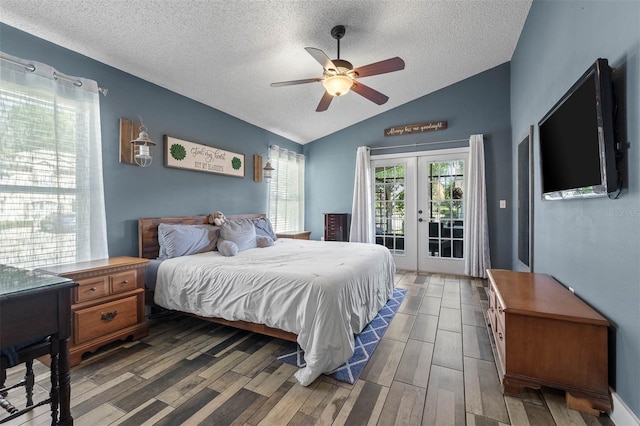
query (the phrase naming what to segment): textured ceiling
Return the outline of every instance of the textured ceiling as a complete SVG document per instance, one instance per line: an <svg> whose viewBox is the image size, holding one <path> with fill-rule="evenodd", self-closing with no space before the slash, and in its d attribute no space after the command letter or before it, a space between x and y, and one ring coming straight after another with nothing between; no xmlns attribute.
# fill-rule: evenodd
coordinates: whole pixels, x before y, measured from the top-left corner
<svg viewBox="0 0 640 426"><path fill-rule="evenodd" d="M304 144L491 68L510 60L531 4L531 0L480 0L299 1L111 0L1 0L0 18L3 22L181 94L297 142ZM322 49L330 58L336 58L336 42L330 35L331 27L345 24L346 34L341 43L341 57L357 67L399 55L406 63L405 70L361 79L363 83L389 96L387 104L378 106L353 92L334 100L327 111L318 113L315 109L324 91L321 83L275 88L270 87L271 82L318 77L322 77L322 67L303 48L308 46Z"/></svg>

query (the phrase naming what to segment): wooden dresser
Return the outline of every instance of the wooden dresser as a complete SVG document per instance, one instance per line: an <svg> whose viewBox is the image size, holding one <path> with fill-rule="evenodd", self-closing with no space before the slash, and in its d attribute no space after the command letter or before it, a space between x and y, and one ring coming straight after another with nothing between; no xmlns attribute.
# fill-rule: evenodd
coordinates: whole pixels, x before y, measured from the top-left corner
<svg viewBox="0 0 640 426"><path fill-rule="evenodd" d="M324 213L324 241L349 241L349 230L350 226L349 215L348 213Z"/></svg>
<svg viewBox="0 0 640 426"><path fill-rule="evenodd" d="M72 335L70 343L69 358L71 366L79 364L84 353L91 352L108 343L129 338L138 339L148 335L148 327L144 314L144 276L148 259L129 257L115 257L113 258L49 267L44 270L71 279L79 284L72 294Z"/></svg>
<svg viewBox="0 0 640 426"><path fill-rule="evenodd" d="M607 341L609 322L571 292L548 275L492 269L488 271L489 279L489 307L487 315L496 347L495 358L504 393L513 396L518 396L522 387L538 388L542 385L565 390L568 402L577 401L572 408L578 408L586 402L588 408L601 411L610 411L612 407L608 389L608 345Z"/></svg>

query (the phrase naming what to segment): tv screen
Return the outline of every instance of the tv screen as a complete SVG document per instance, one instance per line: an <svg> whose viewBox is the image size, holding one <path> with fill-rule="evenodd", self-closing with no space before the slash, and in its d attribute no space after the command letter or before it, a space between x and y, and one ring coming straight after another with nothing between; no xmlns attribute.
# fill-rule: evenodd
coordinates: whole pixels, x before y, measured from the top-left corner
<svg viewBox="0 0 640 426"><path fill-rule="evenodd" d="M539 123L539 139L542 191L543 199L560 199L605 196L617 190L619 185L616 161L616 143L614 133L614 108L611 72L606 59L598 59L545 116Z"/></svg>

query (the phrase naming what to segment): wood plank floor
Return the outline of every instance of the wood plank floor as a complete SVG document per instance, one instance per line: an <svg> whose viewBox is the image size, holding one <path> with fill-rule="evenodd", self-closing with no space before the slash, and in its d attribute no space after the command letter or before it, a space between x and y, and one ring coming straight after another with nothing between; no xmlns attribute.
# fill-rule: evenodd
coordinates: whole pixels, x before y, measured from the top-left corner
<svg viewBox="0 0 640 426"><path fill-rule="evenodd" d="M396 286L408 289L407 296L359 380L351 385L322 376L308 387L301 387L292 376L296 369L275 359L288 342L212 324L185 316L175 315L150 320L150 336L138 342L128 342L103 349L72 369L72 412L76 425L358 425L589 425L613 425L606 415L596 417L567 409L563 393L549 389L522 392L521 398L502 397L483 312L487 304L485 282L465 277L431 274L397 273ZM51 423L47 406L7 424L16 425L44 425ZM36 362L36 397L43 397L49 379L47 367ZM9 370L9 382L24 374L21 366Z"/></svg>

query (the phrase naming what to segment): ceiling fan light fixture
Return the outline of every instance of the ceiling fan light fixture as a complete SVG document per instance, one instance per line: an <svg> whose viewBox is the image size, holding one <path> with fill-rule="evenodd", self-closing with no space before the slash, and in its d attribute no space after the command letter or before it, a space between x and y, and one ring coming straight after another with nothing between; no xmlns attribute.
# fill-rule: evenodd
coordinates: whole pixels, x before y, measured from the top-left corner
<svg viewBox="0 0 640 426"><path fill-rule="evenodd" d="M338 74L333 76L326 77L323 81L323 85L326 90L330 95L335 96L341 96L349 92L349 91L353 85L353 80L347 76Z"/></svg>
<svg viewBox="0 0 640 426"><path fill-rule="evenodd" d="M398 57L391 58L359 67L355 69L350 62L340 58L340 39L344 37L345 29L344 25L337 25L331 29L331 35L337 42L337 59L330 59L322 50L311 47L305 47L306 51L323 67L323 78L311 78L271 83L271 87L281 87L322 81L325 90L315 112L327 111L334 97L342 96L351 91L378 105L382 105L387 102L389 97L361 83L359 78L384 74L404 69L405 65L404 61Z"/></svg>

